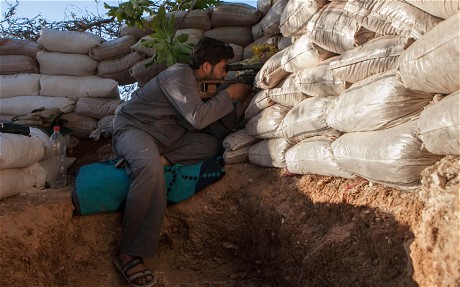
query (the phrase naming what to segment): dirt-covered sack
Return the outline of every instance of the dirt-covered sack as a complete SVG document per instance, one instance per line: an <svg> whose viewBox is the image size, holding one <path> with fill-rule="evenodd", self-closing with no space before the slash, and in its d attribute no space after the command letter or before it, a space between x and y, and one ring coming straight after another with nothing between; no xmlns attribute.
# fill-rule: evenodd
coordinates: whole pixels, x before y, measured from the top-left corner
<svg viewBox="0 0 460 287"><path fill-rule="evenodd" d="M281 65L284 70L290 73L300 72L305 69L310 68L318 64L324 60L328 58L333 57L335 54L318 46L310 39L308 34L304 34L291 45L286 49L281 60Z"/></svg>
<svg viewBox="0 0 460 287"><path fill-rule="evenodd" d="M43 49L43 48L39 43L29 40L9 38L0 38L0 55L23 55L28 56L32 58L35 58L37 52Z"/></svg>
<svg viewBox="0 0 460 287"><path fill-rule="evenodd" d="M126 35L109 41L102 42L95 47L90 50L89 56L99 61L113 59L118 58L131 52L131 48L137 41L136 37L130 35Z"/></svg>
<svg viewBox="0 0 460 287"><path fill-rule="evenodd" d="M244 163L249 161L249 151L251 147L251 144L250 146L246 146L241 148L237 150L232 150L228 149L224 150L223 157L225 163L228 164L233 164Z"/></svg>
<svg viewBox="0 0 460 287"><path fill-rule="evenodd" d="M254 144L260 141L260 139L254 136L248 134L247 129L243 129L239 130L228 135L223 141L223 145L224 149L235 151Z"/></svg>
<svg viewBox="0 0 460 287"><path fill-rule="evenodd" d="M100 119L106 116L113 115L117 107L121 102L121 100L117 99L92 98L79 98L76 103L74 112L78 114L90 117L97 119Z"/></svg>
<svg viewBox="0 0 460 287"><path fill-rule="evenodd" d="M4 75L0 76L0 98L5 98L19 96L35 96L39 95L40 89L40 78L43 76L39 74L28 73L24 74Z"/></svg>
<svg viewBox="0 0 460 287"><path fill-rule="evenodd" d="M460 155L460 91L458 91L442 99L438 102L427 106L421 113L418 123L418 129L425 148L431 153L443 155Z"/></svg>
<svg viewBox="0 0 460 287"><path fill-rule="evenodd" d="M71 135L76 137L80 139L85 139L89 138L90 134L97 128L97 120L93 118L81 115L74 113L68 113L61 116L61 121L64 126L72 130Z"/></svg>
<svg viewBox="0 0 460 287"><path fill-rule="evenodd" d="M385 36L375 38L367 42L362 45L342 53L337 59L330 63L329 67L331 70L333 75L338 78L350 83L355 83L375 74L381 73L398 67L398 60L402 52L412 44L414 40L403 36L387 35Z"/></svg>
<svg viewBox="0 0 460 287"><path fill-rule="evenodd" d="M256 75L254 81L254 86L258 88L265 89L273 88L274 87L290 74L290 73L283 69L282 64L281 66L281 61L285 52L287 48L278 52L267 60L264 64L260 70Z"/></svg>
<svg viewBox="0 0 460 287"><path fill-rule="evenodd" d="M279 25L281 34L286 37L300 36L305 33L305 28L307 24L313 15L318 12L321 8L330 1L324 0L290 0L286 5L281 15L280 20L280 25Z"/></svg>
<svg viewBox="0 0 460 287"><path fill-rule="evenodd" d="M338 167L332 151L331 143L335 140L333 137L328 137L321 136L317 137L313 137L299 142L288 150L285 155L286 168L290 173L299 174L314 174L326 176L349 178L354 178L355 176L351 173Z"/></svg>
<svg viewBox="0 0 460 287"><path fill-rule="evenodd" d="M96 69L99 62L87 55L79 54L71 54L56 52L39 51L37 54L37 60L39 64L40 68L40 73L50 75L60 75L83 76L92 75L96 74Z"/></svg>
<svg viewBox="0 0 460 287"><path fill-rule="evenodd" d="M264 35L272 36L281 33L280 28L280 22L281 16L284 10L284 9L289 1L287 0L277 0L271 7L269 10L259 23L260 23L260 28L262 31Z"/></svg>
<svg viewBox="0 0 460 287"><path fill-rule="evenodd" d="M331 97L327 98L323 97L312 97L304 100L289 111L283 119L278 128L278 136L296 141L300 141L310 137L321 135L332 136L338 136L341 134L327 125L326 118L328 111L335 98L336 97Z"/></svg>
<svg viewBox="0 0 460 287"><path fill-rule="evenodd" d="M36 181L35 177L20 168L12 168L10 169L6 169L0 170L0 200L19 194L33 187Z"/></svg>
<svg viewBox="0 0 460 287"><path fill-rule="evenodd" d="M116 115L111 115L101 118L97 123L97 128L89 135L89 139L90 138L97 141L102 136L106 138L110 138L113 134L113 124L115 116Z"/></svg>
<svg viewBox="0 0 460 287"><path fill-rule="evenodd" d="M291 148L293 144L289 141L285 139L281 138L275 139L269 139L263 140L253 145L249 150L248 158L250 162L261 166L269 167L284 168L285 166L285 153Z"/></svg>
<svg viewBox="0 0 460 287"><path fill-rule="evenodd" d="M268 98L275 102L288 107L293 107L300 103L300 102L308 97L308 95L304 94L300 89L299 85L295 82L296 76L297 78L297 73L293 73L288 76L281 82L275 87L267 90L267 94Z"/></svg>
<svg viewBox="0 0 460 287"><path fill-rule="evenodd" d="M105 41L103 38L97 35L86 32L68 31L63 31L55 30L44 27L40 30L40 36L37 41L39 43L48 51L53 52L59 52L73 54L83 54L87 55L91 49L95 47L99 44Z"/></svg>
<svg viewBox="0 0 460 287"><path fill-rule="evenodd" d="M175 11L167 14L167 17L174 15L176 19L176 29L197 29L205 31L210 30L212 26L211 23L211 11L203 9L196 9L189 11Z"/></svg>
<svg viewBox="0 0 460 287"><path fill-rule="evenodd" d="M259 113L263 110L274 104L275 104L268 96L268 90L261 90L257 92L257 93L251 100L248 106L245 111L245 119L250 119Z"/></svg>
<svg viewBox="0 0 460 287"><path fill-rule="evenodd" d="M72 76L59 76L49 75L40 77L40 95L54 97L66 97L75 100L86 97L95 98L113 98L118 99L119 95L118 86L116 81L111 79L106 79L95 76L84 76L80 77Z"/></svg>
<svg viewBox="0 0 460 287"><path fill-rule="evenodd" d="M422 142L417 136L416 125L417 127L417 119L388 129L376 131L347 133L341 136L332 143L333 153L339 167L369 180L381 183L390 186L402 189L420 187L421 171L427 167L432 165L443 156L441 156L430 153L422 148Z"/></svg>
<svg viewBox="0 0 460 287"><path fill-rule="evenodd" d="M157 64L153 64L148 67L146 67L146 63L152 62L150 58L137 62L129 71L130 73L134 78L137 82L140 87L141 87L148 83L149 81L160 73L167 68L167 67L166 63Z"/></svg>
<svg viewBox="0 0 460 287"><path fill-rule="evenodd" d="M212 10L211 17L211 22L212 28L221 27L250 27L258 23L262 17L262 14L254 7L248 4L244 3L223 3L218 5Z"/></svg>
<svg viewBox="0 0 460 287"><path fill-rule="evenodd" d="M21 135L9 133L0 133L0 169L19 168L27 167L40 160L43 158L45 151L42 141L38 137Z"/></svg>
<svg viewBox="0 0 460 287"><path fill-rule="evenodd" d="M329 51L340 54L355 47L363 44L375 36L375 33L361 26L350 16L344 13L344 7L347 2L331 2L323 7L319 12L315 14L307 24L305 34L317 45Z"/></svg>
<svg viewBox="0 0 460 287"><path fill-rule="evenodd" d="M259 11L265 16L277 0L258 0L256 6Z"/></svg>
<svg viewBox="0 0 460 287"><path fill-rule="evenodd" d="M59 108L63 113L67 113L72 112L75 108L75 104L76 100L65 97L58 97L36 96L15 96L17 97L3 98L5 99L0 98L0 114L4 114L21 115L30 113L34 110L42 108L46 109L53 108Z"/></svg>
<svg viewBox="0 0 460 287"><path fill-rule="evenodd" d="M136 82L136 81L129 71L134 65L144 59L143 54L138 52L133 52L131 53L116 59L102 61L98 63L97 70L97 76L112 79L117 81L119 85L123 85L130 84Z"/></svg>
<svg viewBox="0 0 460 287"><path fill-rule="evenodd" d="M459 34L460 26L460 13L445 20L415 42L406 50L401 55L399 59L399 68L402 79L406 87L416 90L435 93L450 94L460 89L460 64L460 48Z"/></svg>
<svg viewBox="0 0 460 287"><path fill-rule="evenodd" d="M383 35L399 35L412 38L417 39L437 25L442 19L433 16L413 6L406 1L402 0L383 1L379 0L348 0L344 8L344 13L353 18L361 25L372 31L376 32Z"/></svg>
<svg viewBox="0 0 460 287"><path fill-rule="evenodd" d="M444 19L446 19L456 14L460 11L460 0L405 0L410 4L434 16Z"/></svg>
<svg viewBox="0 0 460 287"><path fill-rule="evenodd" d="M248 134L256 137L262 139L266 139L277 138L281 137L279 133L279 127L283 119L291 108L283 106L279 104L275 104L263 110L258 114L253 117L246 123L246 127Z"/></svg>
<svg viewBox="0 0 460 287"><path fill-rule="evenodd" d="M39 69L36 61L32 58L28 56L22 55L0 55L0 74L4 75L5 74L28 73L39 73Z"/></svg>
<svg viewBox="0 0 460 287"><path fill-rule="evenodd" d="M328 125L343 132L372 131L389 128L411 120L419 116L424 107L429 104L433 97L432 94L405 88L395 69L386 72L374 75L364 80L354 84L348 89L333 103L326 119Z"/></svg>
<svg viewBox="0 0 460 287"><path fill-rule="evenodd" d="M217 39L222 41L228 44L235 44L243 47L248 45L253 42L253 39L250 27L220 27L205 31L203 34L204 37L209 37Z"/></svg>
<svg viewBox="0 0 460 287"><path fill-rule="evenodd" d="M329 66L332 62L338 58L338 55L323 61L317 65L297 73L295 79L294 78L295 86L303 93L308 96L319 96L323 97L334 96L338 96L346 90L350 85L350 84L345 81L334 76Z"/></svg>

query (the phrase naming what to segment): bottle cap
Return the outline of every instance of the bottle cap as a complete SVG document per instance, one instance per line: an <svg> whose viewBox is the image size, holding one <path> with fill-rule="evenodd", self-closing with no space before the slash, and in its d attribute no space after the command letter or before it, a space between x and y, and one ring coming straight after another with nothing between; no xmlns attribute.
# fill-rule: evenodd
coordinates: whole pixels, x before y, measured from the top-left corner
<svg viewBox="0 0 460 287"><path fill-rule="evenodd" d="M60 126L54 126L53 129L55 132L59 132L60 130Z"/></svg>

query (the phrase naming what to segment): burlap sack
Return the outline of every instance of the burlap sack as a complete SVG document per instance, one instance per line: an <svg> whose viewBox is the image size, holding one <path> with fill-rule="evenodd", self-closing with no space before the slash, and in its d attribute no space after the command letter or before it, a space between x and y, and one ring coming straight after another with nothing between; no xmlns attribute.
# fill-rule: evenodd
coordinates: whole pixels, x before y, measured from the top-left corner
<svg viewBox="0 0 460 287"><path fill-rule="evenodd" d="M291 148L293 144L289 141L285 139L281 138L271 139L261 141L250 148L248 153L249 161L260 166L281 168L285 167L285 153Z"/></svg>
<svg viewBox="0 0 460 287"><path fill-rule="evenodd" d="M35 58L37 52L44 48L38 43L33 41L20 39L6 38L0 38L0 55L23 55L28 56L32 58Z"/></svg>
<svg viewBox="0 0 460 287"><path fill-rule="evenodd" d="M5 98L19 96L35 96L39 95L40 89L40 78L43 76L39 74L16 74L12 75L6 75L0 76L0 98Z"/></svg>
<svg viewBox="0 0 460 287"><path fill-rule="evenodd" d="M189 11L178 11L172 12L167 14L167 16L174 15L176 19L176 23L177 29L197 29L205 31L210 30L212 26L211 23L211 11L203 9L197 9Z"/></svg>
<svg viewBox="0 0 460 287"><path fill-rule="evenodd" d="M56 52L39 51L37 54L37 60L39 64L41 74L54 75L86 76L96 74L96 69L99 62L95 60L87 55L79 54L71 54Z"/></svg>
<svg viewBox="0 0 460 287"><path fill-rule="evenodd" d="M118 86L116 81L111 79L106 79L95 76L84 76L80 77L72 76L54 76L42 76L40 79L40 95L56 97L67 97L75 100L86 97L97 98L113 98L118 99L119 95Z"/></svg>
<svg viewBox="0 0 460 287"><path fill-rule="evenodd" d="M73 54L83 54L87 55L91 49L95 47L99 44L105 41L103 38L97 35L86 32L68 31L63 31L55 30L44 27L40 31L40 36L37 41L39 43L49 52L59 52Z"/></svg>
<svg viewBox="0 0 460 287"><path fill-rule="evenodd" d="M136 43L136 38L131 35L125 35L115 39L108 41L103 42L90 50L89 56L99 61L113 59L118 58L131 52L131 46Z"/></svg>
<svg viewBox="0 0 460 287"><path fill-rule="evenodd" d="M138 52L133 52L131 53L116 59L103 61L99 62L97 69L97 75L100 77L112 79L117 81L119 85L123 85L130 84L136 82L136 81L129 71L134 65L144 59L143 54Z"/></svg>
<svg viewBox="0 0 460 287"><path fill-rule="evenodd" d="M39 69L38 69L36 61L32 58L28 56L22 55L0 55L0 74L4 75L5 74L28 73L39 73Z"/></svg>
<svg viewBox="0 0 460 287"><path fill-rule="evenodd" d="M223 3L217 5L213 10L211 14L211 22L212 28L221 27L250 27L258 23L262 17L262 13L254 7L248 4L242 3Z"/></svg>

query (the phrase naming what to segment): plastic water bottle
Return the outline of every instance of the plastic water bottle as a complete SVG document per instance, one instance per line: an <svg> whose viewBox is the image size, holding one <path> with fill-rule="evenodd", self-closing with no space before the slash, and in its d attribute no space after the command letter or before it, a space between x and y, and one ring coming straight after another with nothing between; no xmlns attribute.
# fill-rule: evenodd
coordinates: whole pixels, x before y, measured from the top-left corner
<svg viewBox="0 0 460 287"><path fill-rule="evenodd" d="M51 160L52 162L51 173L49 179L49 186L52 188L61 188L66 186L66 169L65 165L66 153L66 146L64 138L60 132L60 126L54 126L54 131L50 138L52 156Z"/></svg>

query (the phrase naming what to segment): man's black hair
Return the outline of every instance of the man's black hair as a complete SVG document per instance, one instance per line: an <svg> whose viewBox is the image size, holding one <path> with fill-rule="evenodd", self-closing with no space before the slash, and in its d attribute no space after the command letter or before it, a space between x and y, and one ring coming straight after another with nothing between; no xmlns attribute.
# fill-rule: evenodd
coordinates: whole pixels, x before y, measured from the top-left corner
<svg viewBox="0 0 460 287"><path fill-rule="evenodd" d="M198 69L203 63L208 62L212 65L219 63L220 61L224 59L228 60L234 57L233 48L227 44L223 41L208 37L204 37L197 43L191 55L189 65L194 69Z"/></svg>

